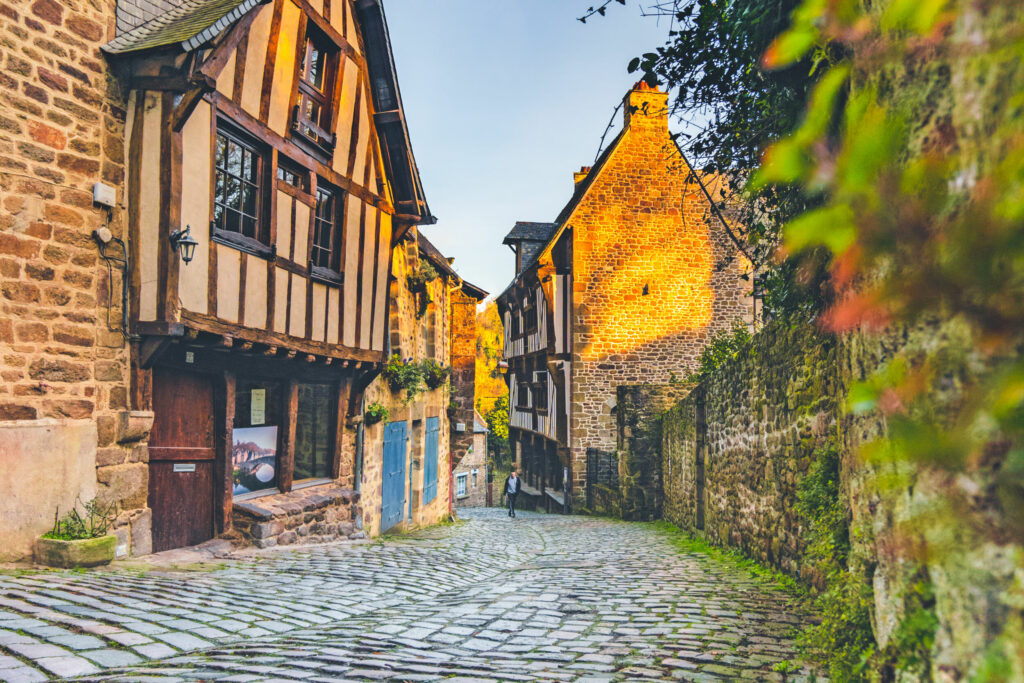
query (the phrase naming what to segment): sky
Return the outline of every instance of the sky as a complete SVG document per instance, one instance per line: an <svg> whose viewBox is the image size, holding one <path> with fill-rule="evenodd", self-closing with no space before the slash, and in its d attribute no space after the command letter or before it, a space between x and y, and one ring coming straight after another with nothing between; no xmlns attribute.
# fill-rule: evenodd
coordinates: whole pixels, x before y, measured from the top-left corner
<svg viewBox="0 0 1024 683"><path fill-rule="evenodd" d="M576 21L597 0L385 0L385 7L411 141L430 209L439 223L420 229L446 256L455 257L454 269L466 280L496 295L513 279L514 256L501 242L516 220L551 222L569 199L573 188L572 173L595 160L602 136L616 106L638 77L625 71L629 59L666 43L668 22L642 16L636 3L610 6L607 17ZM616 131L621 125L621 112L616 118Z"/></svg>

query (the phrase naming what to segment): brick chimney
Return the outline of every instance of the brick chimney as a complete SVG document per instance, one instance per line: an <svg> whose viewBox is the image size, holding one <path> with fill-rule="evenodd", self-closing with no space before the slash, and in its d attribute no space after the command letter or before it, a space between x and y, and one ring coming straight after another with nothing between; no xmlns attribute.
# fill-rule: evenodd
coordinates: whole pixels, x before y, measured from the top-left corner
<svg viewBox="0 0 1024 683"><path fill-rule="evenodd" d="M655 87L649 86L645 81L638 81L626 95L624 99L624 122L626 127L655 127L659 129L667 129L668 109L667 102L668 94Z"/></svg>
<svg viewBox="0 0 1024 683"><path fill-rule="evenodd" d="M580 182L586 179L587 176L591 170L591 166L581 166L579 171L573 173L574 181L575 185L578 186Z"/></svg>

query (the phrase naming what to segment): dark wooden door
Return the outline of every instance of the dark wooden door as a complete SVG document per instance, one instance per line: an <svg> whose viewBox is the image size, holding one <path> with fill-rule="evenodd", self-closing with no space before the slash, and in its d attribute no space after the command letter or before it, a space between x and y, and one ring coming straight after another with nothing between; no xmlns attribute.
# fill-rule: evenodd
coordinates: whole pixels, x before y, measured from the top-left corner
<svg viewBox="0 0 1024 683"><path fill-rule="evenodd" d="M152 510L153 550L158 551L197 544L214 537L214 472L215 452L214 429L214 390L212 377L172 369L156 368L153 372L153 406L155 417L149 443L149 505Z"/></svg>

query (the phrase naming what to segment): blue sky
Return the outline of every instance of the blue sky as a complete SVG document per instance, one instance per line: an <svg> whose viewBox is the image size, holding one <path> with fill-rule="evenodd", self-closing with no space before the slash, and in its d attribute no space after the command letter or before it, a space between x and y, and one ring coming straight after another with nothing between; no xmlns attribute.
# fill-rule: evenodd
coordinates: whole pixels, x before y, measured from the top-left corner
<svg viewBox="0 0 1024 683"><path fill-rule="evenodd" d="M575 19L597 0L386 0L385 5L410 134L430 208L439 222L422 230L447 256L455 257L455 268L463 278L493 293L500 292L513 277L513 253L500 242L516 220L551 221L571 196L573 171L592 163L613 109L637 78L625 71L628 60L665 43L668 23L641 16L637 4L613 5L605 18L596 17L583 24Z"/></svg>

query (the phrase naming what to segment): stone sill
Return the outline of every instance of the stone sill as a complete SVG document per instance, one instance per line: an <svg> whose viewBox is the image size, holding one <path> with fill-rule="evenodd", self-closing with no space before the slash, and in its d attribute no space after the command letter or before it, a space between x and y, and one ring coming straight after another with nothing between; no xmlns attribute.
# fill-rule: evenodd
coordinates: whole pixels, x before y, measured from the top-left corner
<svg viewBox="0 0 1024 683"><path fill-rule="evenodd" d="M274 494L247 501L237 501L233 503L233 510L236 514L241 513L261 521L266 521L290 515L313 511L332 506L346 505L358 502L361 494L351 489L343 488L332 483L304 488L287 493Z"/></svg>

